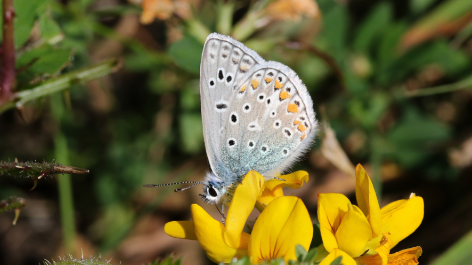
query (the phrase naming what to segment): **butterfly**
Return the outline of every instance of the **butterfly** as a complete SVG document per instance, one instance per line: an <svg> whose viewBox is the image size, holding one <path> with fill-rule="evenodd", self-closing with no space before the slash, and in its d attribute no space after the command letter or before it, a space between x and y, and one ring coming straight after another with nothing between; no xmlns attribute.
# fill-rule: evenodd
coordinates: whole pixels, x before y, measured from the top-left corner
<svg viewBox="0 0 472 265"><path fill-rule="evenodd" d="M200 68L200 84L201 108L205 148L211 168L202 182L191 181L157 185L144 185L155 187L186 183L190 183L194 185L174 191L181 191L199 184L204 186L202 198L206 203L216 204L223 198L224 203L231 201L233 190L250 170L255 170L264 176L266 180L275 179L291 167L293 163L309 149L313 142L318 128L312 100L306 87L294 71L282 63L264 60L254 51L228 36L212 33L206 39L203 50Z"/></svg>

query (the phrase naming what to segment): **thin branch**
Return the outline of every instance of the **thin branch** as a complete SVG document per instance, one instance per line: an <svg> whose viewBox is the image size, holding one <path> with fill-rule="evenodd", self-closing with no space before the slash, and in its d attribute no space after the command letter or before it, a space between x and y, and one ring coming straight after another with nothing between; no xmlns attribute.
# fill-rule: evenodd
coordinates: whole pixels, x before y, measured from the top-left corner
<svg viewBox="0 0 472 265"><path fill-rule="evenodd" d="M13 5L13 0L3 0L3 29L2 58L2 63L0 85L0 105L4 102L9 100L12 93L13 86L15 79L15 58L14 35L14 17L15 15Z"/></svg>
<svg viewBox="0 0 472 265"><path fill-rule="evenodd" d="M337 77L341 84L343 88L344 86L344 75L341 69L335 60L328 54L320 50L314 46L306 43L291 42L287 44L287 48L288 47L292 49L302 49L306 50L310 52L324 61L331 69Z"/></svg>
<svg viewBox="0 0 472 265"><path fill-rule="evenodd" d="M404 96L407 97L413 97L428 96L438 94L451 92L463 89L472 89L472 76L469 77L458 82L446 85L439 86L414 90L404 90Z"/></svg>
<svg viewBox="0 0 472 265"><path fill-rule="evenodd" d="M31 89L19 92L10 97L10 100L1 104L0 102L0 114L5 111L14 107L21 108L26 102L40 98L66 89L75 84L81 84L110 74L115 72L121 68L121 61L117 59L113 59L81 69L71 72L49 80Z"/></svg>

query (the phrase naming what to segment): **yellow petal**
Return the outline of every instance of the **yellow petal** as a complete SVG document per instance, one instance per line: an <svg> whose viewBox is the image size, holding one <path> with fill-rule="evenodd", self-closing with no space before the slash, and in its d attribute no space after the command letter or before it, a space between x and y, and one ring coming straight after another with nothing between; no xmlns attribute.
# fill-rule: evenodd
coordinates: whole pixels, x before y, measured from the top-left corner
<svg viewBox="0 0 472 265"><path fill-rule="evenodd" d="M342 250L352 257L357 257L361 255L365 252L367 243L371 238L371 229L369 224L366 218L358 207L350 205L348 211L343 218L335 234L336 239L339 247L338 248Z"/></svg>
<svg viewBox="0 0 472 265"><path fill-rule="evenodd" d="M267 181L265 184L265 188L271 190L272 190L277 187L289 187L293 189L298 189L302 187L304 183L308 182L309 178L308 172L304 171L297 171L290 174L279 176L279 178L284 179L284 181L275 179Z"/></svg>
<svg viewBox="0 0 472 265"><path fill-rule="evenodd" d="M308 212L305 205L299 198L292 196L284 196L276 199L269 204L259 216L255 224L250 238L249 247L249 253L252 263L256 264L263 261L283 257L285 261L296 259L295 250L295 246L300 243L307 251L313 236L313 226Z"/></svg>
<svg viewBox="0 0 472 265"><path fill-rule="evenodd" d="M264 185L264 189L261 196L258 198L256 206L261 212L271 201L278 197L283 196L283 187L289 187L293 189L297 189L302 187L304 183L308 182L309 178L308 173L304 171L298 171L287 175L278 176L283 180L274 179L272 180L266 181Z"/></svg>
<svg viewBox="0 0 472 265"><path fill-rule="evenodd" d="M283 191L282 187L278 186L271 190L266 188L267 189L264 189L261 195L257 200L256 208L257 207L261 213L263 209L268 206L270 202L276 198L283 196ZM272 181L268 181L266 183L270 182Z"/></svg>
<svg viewBox="0 0 472 265"><path fill-rule="evenodd" d="M414 265L418 264L418 258L422 255L422 251L421 247L416 247L403 250L393 254L388 255L388 265Z"/></svg>
<svg viewBox="0 0 472 265"><path fill-rule="evenodd" d="M372 183L369 177L363 167L359 163L356 168L356 197L359 208L361 209L369 222L371 226L372 232L372 237L376 237L380 235L382 226L381 222L381 218L380 209L377 197Z"/></svg>
<svg viewBox="0 0 472 265"><path fill-rule="evenodd" d="M225 228L220 222L214 219L202 208L196 204L192 204L191 208L196 238L197 238L201 246L205 251L208 257L213 261L217 263L223 262L228 264L234 257L239 258L247 255L247 247L249 238L249 234L240 231L240 235L238 244L240 248L232 248L226 244L223 236Z"/></svg>
<svg viewBox="0 0 472 265"><path fill-rule="evenodd" d="M342 256L342 259L341 264L344 265L356 265L356 264L355 260L346 253L341 250L336 248L337 249L333 249L333 251L318 265L330 265L334 260L340 256Z"/></svg>
<svg viewBox="0 0 472 265"><path fill-rule="evenodd" d="M328 194L318 194L318 217L320 225L320 230L322 238L323 244L326 250L331 253L335 248L339 248L337 241L335 237L335 234L340 224L342 219L347 212L349 207L351 204L347 197L341 194L332 193Z"/></svg>
<svg viewBox="0 0 472 265"><path fill-rule="evenodd" d="M399 200L391 203L381 209L381 216L383 224L382 231L391 233L392 248L398 244L402 240L414 232L418 228L422 221L424 216L424 202L422 198L413 194L408 200Z"/></svg>
<svg viewBox="0 0 472 265"><path fill-rule="evenodd" d="M250 171L244 178L241 184L238 185L235 192L227 214L226 220L225 231L223 234L226 244L234 248L240 248L240 238L247 219L254 207L257 199L261 194L264 186L264 177L255 171Z"/></svg>
<svg viewBox="0 0 472 265"><path fill-rule="evenodd" d="M197 238L195 234L194 225L193 221L173 221L166 223L166 224L164 228L165 232L170 236L176 238L186 239L193 240L197 240Z"/></svg>

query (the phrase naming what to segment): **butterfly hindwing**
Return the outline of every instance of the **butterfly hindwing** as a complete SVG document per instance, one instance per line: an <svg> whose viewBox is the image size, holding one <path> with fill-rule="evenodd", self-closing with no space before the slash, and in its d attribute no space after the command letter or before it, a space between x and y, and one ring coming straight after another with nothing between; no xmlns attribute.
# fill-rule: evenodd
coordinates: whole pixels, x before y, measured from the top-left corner
<svg viewBox="0 0 472 265"><path fill-rule="evenodd" d="M293 162L309 148L316 133L317 125L312 101L305 87L293 70L280 63L274 62L268 62L254 68L254 73L242 81L242 85L232 97L229 107L230 113L237 113L240 122L232 126L226 126L223 139L236 141L236 145L232 148L225 149L222 141L222 161L228 161L227 165L233 173L244 174L249 170L256 170L268 178L274 177L286 170Z"/></svg>

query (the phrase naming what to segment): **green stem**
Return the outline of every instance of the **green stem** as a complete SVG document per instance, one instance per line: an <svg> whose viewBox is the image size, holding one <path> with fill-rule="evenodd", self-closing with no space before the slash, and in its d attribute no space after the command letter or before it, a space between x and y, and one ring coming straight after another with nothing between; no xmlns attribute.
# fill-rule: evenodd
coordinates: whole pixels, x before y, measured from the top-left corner
<svg viewBox="0 0 472 265"><path fill-rule="evenodd" d="M455 83L434 87L421 89L410 91L405 91L404 94L405 97L413 97L426 96L438 94L451 92L456 91L462 89L471 89L472 87L472 76Z"/></svg>
<svg viewBox="0 0 472 265"><path fill-rule="evenodd" d="M46 81L31 89L19 92L13 95L13 100L0 105L0 114L9 109L16 107L20 107L27 102L64 90L72 86L72 85L84 83L107 75L117 71L121 67L120 61L116 59L112 59L101 63L77 70Z"/></svg>
<svg viewBox="0 0 472 265"><path fill-rule="evenodd" d="M209 29L199 20L195 19L190 19L192 20L188 20L186 24L188 33L200 42L204 43L208 35L211 33Z"/></svg>
<svg viewBox="0 0 472 265"><path fill-rule="evenodd" d="M373 183L374 189L376 193L378 199L380 200L382 193L382 180L381 171L382 161L383 159L381 150L378 149L380 139L378 135L374 134L371 138L372 139L371 146L371 152L370 161L372 169L372 175L370 176Z"/></svg>
<svg viewBox="0 0 472 265"><path fill-rule="evenodd" d="M76 245L76 237L74 214L74 210L72 192L71 176L68 174L56 179L58 179L58 185L60 205L61 220L62 226L64 246L67 254L75 255ZM64 163L69 164L69 151L67 145L67 140L62 133L58 133L55 138L55 157L60 161Z"/></svg>
<svg viewBox="0 0 472 265"><path fill-rule="evenodd" d="M217 14L218 18L216 25L217 31L217 32L221 34L228 35L231 33L235 3L230 1L226 3L222 1L219 1L217 6L218 10Z"/></svg>
<svg viewBox="0 0 472 265"><path fill-rule="evenodd" d="M256 23L264 14L263 9L273 0L263 0L261 1L257 1L251 8L244 18L236 24L231 35L235 39L241 41L245 40L255 32L258 28Z"/></svg>
<svg viewBox="0 0 472 265"><path fill-rule="evenodd" d="M261 18L262 14L260 11L252 11L254 12L249 12L241 21L236 24L231 35L235 39L239 41L244 41L257 30L256 21Z"/></svg>

